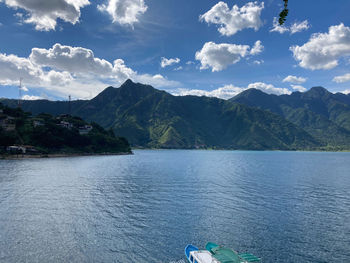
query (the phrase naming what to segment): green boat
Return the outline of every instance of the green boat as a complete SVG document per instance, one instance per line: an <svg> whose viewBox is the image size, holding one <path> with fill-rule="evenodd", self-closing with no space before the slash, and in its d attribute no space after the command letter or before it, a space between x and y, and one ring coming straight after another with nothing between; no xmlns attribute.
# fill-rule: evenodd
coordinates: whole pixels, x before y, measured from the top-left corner
<svg viewBox="0 0 350 263"><path fill-rule="evenodd" d="M208 250L213 256L215 258L222 263L246 263L257 262L261 262L261 259L251 254L247 253L239 253L230 248L227 248L223 247L209 241L206 245L206 250Z"/></svg>

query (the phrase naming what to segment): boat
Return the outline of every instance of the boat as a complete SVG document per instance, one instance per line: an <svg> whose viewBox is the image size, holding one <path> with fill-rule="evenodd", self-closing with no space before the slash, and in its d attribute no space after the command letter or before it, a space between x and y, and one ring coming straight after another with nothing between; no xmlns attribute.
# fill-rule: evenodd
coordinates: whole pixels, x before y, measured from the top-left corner
<svg viewBox="0 0 350 263"><path fill-rule="evenodd" d="M197 247L190 244L186 246L185 250L185 254L188 261L188 262L193 263L222 263L216 259L208 250L199 250Z"/></svg>
<svg viewBox="0 0 350 263"><path fill-rule="evenodd" d="M261 262L261 258L259 258L249 253L239 253L232 249L221 246L218 245L212 242L208 242L206 245L206 250L210 252L213 256L215 258L220 262L224 263L246 263Z"/></svg>

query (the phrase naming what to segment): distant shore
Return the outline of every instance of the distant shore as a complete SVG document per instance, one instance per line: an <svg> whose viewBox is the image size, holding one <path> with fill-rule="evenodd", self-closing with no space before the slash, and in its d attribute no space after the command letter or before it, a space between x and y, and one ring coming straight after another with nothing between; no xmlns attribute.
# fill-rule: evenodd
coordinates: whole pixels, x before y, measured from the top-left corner
<svg viewBox="0 0 350 263"><path fill-rule="evenodd" d="M133 152L122 152L118 153L67 153L47 154L38 154L32 155L28 154L24 154L0 155L0 160L14 160L27 159L46 158L54 158L69 157L73 157L92 156L104 156L123 155L133 155Z"/></svg>
<svg viewBox="0 0 350 263"><path fill-rule="evenodd" d="M208 151L249 151L266 152L270 151L279 152L350 152L350 149L338 149L340 150L332 149L321 149L323 148L317 149L236 149L216 148L209 148L211 147L205 148L155 148L149 147L151 148L141 147L132 147L132 150L179 150Z"/></svg>

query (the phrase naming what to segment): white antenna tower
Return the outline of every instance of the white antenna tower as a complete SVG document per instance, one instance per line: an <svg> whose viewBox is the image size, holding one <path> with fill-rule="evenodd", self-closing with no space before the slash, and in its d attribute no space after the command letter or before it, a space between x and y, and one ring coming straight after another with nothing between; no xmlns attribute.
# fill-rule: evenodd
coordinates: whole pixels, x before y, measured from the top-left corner
<svg viewBox="0 0 350 263"><path fill-rule="evenodd" d="M69 105L68 114L71 115L71 95L69 95Z"/></svg>
<svg viewBox="0 0 350 263"><path fill-rule="evenodd" d="M22 93L22 82L23 78L20 78L19 89L18 88L19 93L17 94L19 94L18 101L18 107L21 108Z"/></svg>

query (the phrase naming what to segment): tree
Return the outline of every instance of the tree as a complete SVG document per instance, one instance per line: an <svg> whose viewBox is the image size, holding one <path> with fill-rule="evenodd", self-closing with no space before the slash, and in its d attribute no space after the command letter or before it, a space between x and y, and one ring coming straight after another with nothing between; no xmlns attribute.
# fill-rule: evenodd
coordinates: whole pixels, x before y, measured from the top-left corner
<svg viewBox="0 0 350 263"><path fill-rule="evenodd" d="M288 16L288 11L289 11L287 7L288 7L288 0L283 0L284 2L284 8L279 15L279 24L282 25L283 25L286 20L287 14Z"/></svg>

